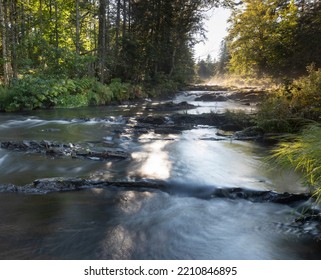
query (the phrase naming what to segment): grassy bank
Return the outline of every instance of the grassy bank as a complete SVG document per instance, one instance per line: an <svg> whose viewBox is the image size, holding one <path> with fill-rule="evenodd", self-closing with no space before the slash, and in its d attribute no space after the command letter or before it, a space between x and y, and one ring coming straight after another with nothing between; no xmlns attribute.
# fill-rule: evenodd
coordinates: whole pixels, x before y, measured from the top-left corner
<svg viewBox="0 0 321 280"><path fill-rule="evenodd" d="M321 131L321 125L311 125L298 134L289 136L273 150L273 154L271 158L278 166L285 167L290 167L300 172L304 175L304 183L310 190L312 194L316 197L318 202L321 202Z"/></svg>
<svg viewBox="0 0 321 280"><path fill-rule="evenodd" d="M281 167L290 167L302 173L304 177L304 182L306 185L316 197L319 203L321 200L321 69L313 69L313 67L308 67L308 74L292 81L284 84L277 90L270 92L260 106L257 117L258 126L262 128L265 132L279 132L287 134L272 152L272 161Z"/></svg>

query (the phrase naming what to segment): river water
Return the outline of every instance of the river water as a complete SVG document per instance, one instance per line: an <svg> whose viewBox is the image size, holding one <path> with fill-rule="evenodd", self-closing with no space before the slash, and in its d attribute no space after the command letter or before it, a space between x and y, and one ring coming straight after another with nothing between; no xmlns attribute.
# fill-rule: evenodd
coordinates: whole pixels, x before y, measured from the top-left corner
<svg viewBox="0 0 321 280"><path fill-rule="evenodd" d="M53 158L40 154L0 149L0 184L24 185L40 178L65 177L78 177L103 180L159 180L167 182L171 187L170 191L143 189L138 190L121 188L90 189L74 192L54 193L43 195L0 193L0 259L321 259L321 244L309 234L293 226L291 222L301 214L297 209L284 204L252 202L244 199L232 199L214 197L210 195L216 188L242 188L254 190L271 190L279 192L301 192L306 191L300 183L300 177L292 172L277 170L264 161L268 148L258 143L231 140L217 135L217 127L199 126L178 134L158 134L152 131L137 135L133 129L137 116L156 113L144 111L144 104L74 109L59 109L18 114L0 114L0 141L27 140L44 140L78 144L91 148L104 148L127 151L131 154L131 158L103 161L63 157ZM250 112L256 108L232 101L220 102L197 102L192 100L202 92L187 92L177 95L173 102L187 101L200 107L179 113L197 114L212 111L220 113L226 109ZM160 112L166 115L170 112Z"/></svg>

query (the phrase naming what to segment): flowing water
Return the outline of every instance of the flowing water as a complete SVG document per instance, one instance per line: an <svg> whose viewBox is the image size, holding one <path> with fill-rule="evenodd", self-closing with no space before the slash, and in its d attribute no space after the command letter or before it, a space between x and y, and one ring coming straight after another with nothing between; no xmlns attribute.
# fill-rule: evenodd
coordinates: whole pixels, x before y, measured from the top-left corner
<svg viewBox="0 0 321 280"><path fill-rule="evenodd" d="M132 127L136 124L136 117L145 114L157 114L144 111L144 104L112 106L66 110L61 109L33 112L26 114L0 114L0 141L27 140L44 140L83 145L89 148L96 147L127 151L131 154L130 158L104 161L58 157L53 158L38 153L14 151L0 149L0 184L24 185L40 178L65 177L79 177L103 180L159 180L167 182L171 187L170 191L143 189L108 188L102 189L93 188L76 192L65 192L40 195L0 193L0 259L321 259L321 244L309 234L293 226L291 222L301 214L297 209L284 204L252 202L244 199L232 199L213 197L209 195L217 188L242 188L256 190L271 190L279 192L303 192L300 177L292 172L278 171L267 165L263 160L268 148L254 142L237 141L217 135L217 127L199 126L178 134L161 135L152 131L137 135ZM225 109L240 109L250 112L256 109L233 101L221 102L197 102L193 101L200 92L187 92L177 96L173 102L187 101L200 107L182 113L195 114L212 111L221 112Z"/></svg>

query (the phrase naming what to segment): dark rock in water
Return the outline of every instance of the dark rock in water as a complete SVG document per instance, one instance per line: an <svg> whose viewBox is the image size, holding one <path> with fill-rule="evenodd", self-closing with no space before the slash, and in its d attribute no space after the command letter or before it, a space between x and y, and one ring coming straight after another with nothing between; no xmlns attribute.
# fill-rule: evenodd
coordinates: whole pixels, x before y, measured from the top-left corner
<svg viewBox="0 0 321 280"><path fill-rule="evenodd" d="M165 124L169 121L168 120L166 117L162 116L145 116L147 117L142 116L144 117L140 117L136 120L141 123L146 123L156 125L160 125Z"/></svg>
<svg viewBox="0 0 321 280"><path fill-rule="evenodd" d="M68 191L92 188L118 187L129 188L145 188L156 189L168 192L172 192L172 188L170 184L164 181L155 180L133 181L120 181L90 180L79 178L66 178L48 178L35 180L33 183L24 186L4 185L0 185L0 192L27 192L44 193L62 191ZM277 193L272 191L264 191L252 190L241 188L216 188L215 190L209 193L205 196L203 194L201 198L208 199L218 198L237 199L245 199L257 203L268 202L285 204L290 205L300 202L306 201L310 199L310 195L306 194Z"/></svg>
<svg viewBox="0 0 321 280"><path fill-rule="evenodd" d="M228 98L232 100L238 101L242 101L248 103L248 104L252 103L256 103L260 102L262 98L266 93L266 92L262 90L257 90L253 89L251 90L246 90L242 91L234 92L228 95Z"/></svg>
<svg viewBox="0 0 321 280"><path fill-rule="evenodd" d="M61 145L48 141L42 140L44 141L30 141L24 140L22 141L8 141L0 142L0 147L4 149L20 151L30 151L41 152L41 151L53 148L57 148L61 146Z"/></svg>
<svg viewBox="0 0 321 280"><path fill-rule="evenodd" d="M222 130L231 131L238 131L244 128L245 124L241 125L238 119L234 120L225 114L207 113L201 114L174 114L167 116L144 116L137 118L138 123L135 127L136 129L140 129L144 128L150 131L155 129L155 133L166 134L168 130L170 134L174 133L178 133L181 131L191 129L196 126L201 125L214 126Z"/></svg>
<svg viewBox="0 0 321 280"><path fill-rule="evenodd" d="M73 123L81 123L94 122L101 123L99 122L106 123L125 123L127 122L129 118L127 117L119 116L117 117L110 116L106 117L97 117L91 118L87 117L81 118L66 119L66 121L69 121Z"/></svg>
<svg viewBox="0 0 321 280"><path fill-rule="evenodd" d="M212 193L212 197L216 197L234 199L244 199L249 200L256 203L261 202L267 202L285 204L290 205L298 202L307 201L311 197L307 194L298 194L282 193L278 193L271 191L263 191L251 190L240 188L226 188L222 189L217 189Z"/></svg>
<svg viewBox="0 0 321 280"><path fill-rule="evenodd" d="M163 182L153 181L139 181L135 182L121 181L110 182L110 181L89 180L80 178L46 178L35 180L32 184L28 184L23 186L5 185L0 185L0 192L19 193L41 194L45 194L54 192L75 191L91 188L111 188L115 187L120 188L127 188L139 190L154 189L161 189L165 190L165 185Z"/></svg>
<svg viewBox="0 0 321 280"><path fill-rule="evenodd" d="M145 110L152 111L171 111L186 110L196 108L197 106L190 104L185 101L179 103L169 102L152 105L148 105Z"/></svg>
<svg viewBox="0 0 321 280"><path fill-rule="evenodd" d="M3 185L0 184L0 194L1 192L6 193L18 192L19 191L17 186L11 184L7 184Z"/></svg>
<svg viewBox="0 0 321 280"><path fill-rule="evenodd" d="M205 113L203 114L197 115L179 114L175 114L171 116L171 118L175 124L184 125L192 124L193 125L204 125L215 126L219 126L223 125L227 123L227 118L223 114Z"/></svg>
<svg viewBox="0 0 321 280"><path fill-rule="evenodd" d="M239 131L234 134L234 138L237 140L254 140L262 138L264 135L264 131L260 127L254 126L253 127L249 127L241 131Z"/></svg>
<svg viewBox="0 0 321 280"><path fill-rule="evenodd" d="M225 131L238 131L242 129L242 126L238 124L232 123L227 123L225 124L224 124L220 126L219 127L220 130Z"/></svg>
<svg viewBox="0 0 321 280"><path fill-rule="evenodd" d="M205 94L199 97L195 98L195 101L199 101L212 102L223 102L228 100L229 99L225 96L214 94Z"/></svg>
<svg viewBox="0 0 321 280"><path fill-rule="evenodd" d="M103 160L115 158L124 159L129 157L130 155L123 151L110 149L112 150L94 150L86 148L83 148L77 145L71 143L67 144L61 144L43 140L44 141L6 141L0 143L0 147L4 149L19 151L24 152L37 153L41 153L48 156L55 157L63 156L75 158L94 159Z"/></svg>
<svg viewBox="0 0 321 280"><path fill-rule="evenodd" d="M105 150L103 151L95 151L77 152L76 151L75 156L80 157L88 158L89 159L93 159L93 158L101 160L105 159L116 158L120 158L125 159L129 157L129 154L123 151L115 150Z"/></svg>

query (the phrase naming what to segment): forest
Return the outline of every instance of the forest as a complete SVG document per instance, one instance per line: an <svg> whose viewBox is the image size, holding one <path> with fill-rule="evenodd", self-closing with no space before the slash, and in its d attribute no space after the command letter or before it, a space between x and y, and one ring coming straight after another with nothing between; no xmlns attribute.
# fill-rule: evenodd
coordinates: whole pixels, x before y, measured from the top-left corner
<svg viewBox="0 0 321 280"><path fill-rule="evenodd" d="M321 0L0 0L0 259L20 260L135 260L321 260ZM219 55L198 60L194 52L195 46L206 39L206 16L221 7L230 10L226 36L222 41ZM195 264L182 268L191 277L227 275L234 270L228 266L214 267ZM25 270L10 269L10 279L16 271L27 275ZM284 277L295 271L284 266ZM306 276L305 269L291 278ZM54 269L49 270L66 273L66 268ZM36 264L32 278L40 267Z"/></svg>
<svg viewBox="0 0 321 280"><path fill-rule="evenodd" d="M1 80L4 87L11 88L12 96L18 96L6 99L5 88L1 89L1 97L5 104L0 109L10 111L43 107L76 105L103 104L113 99L120 100L140 96L142 86L150 86L157 94L157 86L162 84L172 90L179 84L191 80L194 73L192 47L196 42L195 35L203 32L202 22L204 10L218 4L218 1L183 1L155 0L151 1L113 0L8 0L2 0L0 8L1 36ZM25 99L22 103L16 99ZM104 86L111 83L111 88Z"/></svg>
<svg viewBox="0 0 321 280"><path fill-rule="evenodd" d="M57 107L79 107L91 105L104 105L125 100L156 96L162 93L173 93L183 86L204 78L209 79L215 76L227 78L236 76L240 80L255 79L255 81L268 80L271 88L278 88L269 92L261 105L255 120L258 127L269 133L299 133L304 127L314 135L318 130L321 114L321 3L315 0L247 0L241 1L219 0L176 1L162 0L1 0L0 5L1 64L0 111L8 112ZM215 62L209 57L205 60L194 62L193 46L207 36L203 24L206 11L220 5L231 10L227 37L222 41L219 59ZM312 185L320 181L320 159L318 150L311 148L319 142L301 145L303 141L300 137L297 141L299 146L295 154L287 145L276 152L278 162L290 164L305 170ZM309 158L302 157L310 148L313 152Z"/></svg>

